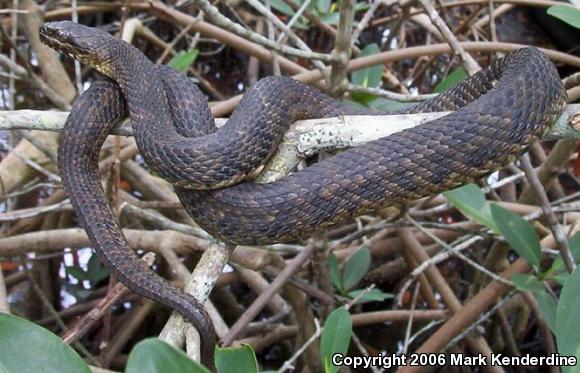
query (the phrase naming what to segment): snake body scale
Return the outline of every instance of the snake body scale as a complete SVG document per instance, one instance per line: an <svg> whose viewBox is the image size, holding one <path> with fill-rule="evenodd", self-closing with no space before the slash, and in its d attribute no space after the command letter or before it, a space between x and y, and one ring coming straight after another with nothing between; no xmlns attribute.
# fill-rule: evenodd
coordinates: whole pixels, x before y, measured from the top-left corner
<svg viewBox="0 0 580 373"><path fill-rule="evenodd" d="M96 82L75 103L59 145L59 165L66 190L99 256L120 280L133 290L181 312L198 328L202 337L202 358L209 364L213 342L213 331L203 308L190 296L173 287L149 270L129 248L102 192L96 167L98 151L108 132L127 110L131 119L137 144L147 164L156 172L174 185L179 198L196 222L213 236L234 244L257 245L300 240L318 229L370 211L379 205L398 204L452 188L481 177L516 159L534 140L544 135L565 106L566 94L555 68L541 52L531 47L514 51L444 93L400 113L439 111L455 111L444 117L343 152L271 184L259 185L244 179L264 163L273 152L289 124L297 120L352 114L369 114L369 111L348 107L312 88L287 77L265 77L248 91L224 127L217 130L205 99L199 89L169 68L156 67L138 50L103 31L68 22L45 23L40 30L41 40L58 51L86 63L112 80Z"/></svg>

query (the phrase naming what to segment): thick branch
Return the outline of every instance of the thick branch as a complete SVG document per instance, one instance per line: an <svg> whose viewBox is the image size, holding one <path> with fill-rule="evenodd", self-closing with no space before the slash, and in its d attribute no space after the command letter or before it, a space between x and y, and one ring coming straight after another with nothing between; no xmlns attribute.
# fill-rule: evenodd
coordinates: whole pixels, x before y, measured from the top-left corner
<svg viewBox="0 0 580 373"><path fill-rule="evenodd" d="M374 140L446 115L449 112L439 112L435 113L426 113L395 115L359 116L348 116L298 121L294 123L286 137L286 141L299 141L296 145L302 154L309 155L321 149L350 147ZM0 130L13 130L22 129L52 131L62 132L68 113L59 111L25 110L17 110L13 111L0 111ZM580 104L569 104L563 113L546 136L544 140L569 139L580 139L580 127L577 120L580 116ZM132 136L132 131L129 121L124 121L111 133L117 135ZM223 119L216 119L217 127L223 126L227 121ZM317 147L315 143L321 144Z"/></svg>

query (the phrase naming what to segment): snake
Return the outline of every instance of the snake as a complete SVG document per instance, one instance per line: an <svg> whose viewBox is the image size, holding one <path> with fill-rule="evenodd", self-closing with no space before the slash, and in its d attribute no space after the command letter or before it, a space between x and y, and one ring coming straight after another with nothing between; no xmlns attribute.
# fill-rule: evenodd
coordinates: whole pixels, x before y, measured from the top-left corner
<svg viewBox="0 0 580 373"><path fill-rule="evenodd" d="M259 185L250 178L274 152L288 126L296 120L351 115L380 115L376 111L351 107L305 84L284 76L264 77L248 90L224 126L217 128L205 97L196 86L170 68L155 66L139 50L103 31L67 21L45 23L39 30L41 40L54 49L92 67L108 79L96 82L75 102L59 144L59 165L66 191L99 256L119 279L133 290L181 312L198 328L202 337L202 358L209 355L213 337L206 313L197 301L155 275L131 250L103 194L97 169L98 151L107 134L126 113L130 117L137 146L147 165L157 174L171 183L186 210L200 227L224 242L241 245L263 245L286 242L299 242L318 230L373 211L379 206L396 205L444 191L481 178L514 161L526 151L532 142L546 134L565 107L567 96L555 67L543 53L532 47L515 50L495 60L485 68L437 96L396 113L451 111L448 115L341 152L272 183Z"/></svg>

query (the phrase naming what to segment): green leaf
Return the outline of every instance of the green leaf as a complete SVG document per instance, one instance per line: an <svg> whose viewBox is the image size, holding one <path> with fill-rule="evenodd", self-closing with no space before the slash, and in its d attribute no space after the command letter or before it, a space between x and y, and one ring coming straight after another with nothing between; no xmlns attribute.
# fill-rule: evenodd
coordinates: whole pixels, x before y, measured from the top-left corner
<svg viewBox="0 0 580 373"><path fill-rule="evenodd" d="M87 271L89 280L92 286L93 285L97 284L101 281L108 277L110 273L108 269L102 264L97 255L92 255L87 264Z"/></svg>
<svg viewBox="0 0 580 373"><path fill-rule="evenodd" d="M181 51L172 58L167 65L180 72L186 72L194 62L199 54L198 50L194 48L187 51Z"/></svg>
<svg viewBox="0 0 580 373"><path fill-rule="evenodd" d="M363 109L367 108L367 106L356 101L354 101L350 99L343 99L342 102L347 105L353 107Z"/></svg>
<svg viewBox="0 0 580 373"><path fill-rule="evenodd" d="M567 355L576 356L580 361L580 333L578 332L580 303L580 266L573 272L562 289L557 307L556 326L556 335L558 350L561 355ZM574 371L578 372L579 365L573 368L564 368L564 370L569 372Z"/></svg>
<svg viewBox="0 0 580 373"><path fill-rule="evenodd" d="M535 293L538 292L546 292L542 284L536 277L529 274L514 274L511 279L514 284L518 290L523 291Z"/></svg>
<svg viewBox="0 0 580 373"><path fill-rule="evenodd" d="M329 273L331 281L336 288L342 293L344 292L341 272L340 272L338 260L336 256L331 252L328 257Z"/></svg>
<svg viewBox="0 0 580 373"><path fill-rule="evenodd" d="M343 287L346 290L353 288L364 276L370 267L371 261L371 255L370 250L366 247L362 247L346 261L343 271L342 281Z"/></svg>
<svg viewBox="0 0 580 373"><path fill-rule="evenodd" d="M186 354L163 341L156 338L150 338L139 342L132 350L129 356L125 372L128 373L210 373L207 369L200 364L188 358Z"/></svg>
<svg viewBox="0 0 580 373"><path fill-rule="evenodd" d="M216 348L216 368L218 373L258 373L258 365L254 351L249 345L242 345L241 347L231 348Z"/></svg>
<svg viewBox="0 0 580 373"><path fill-rule="evenodd" d="M270 4L272 8L281 13L287 16L292 17L296 12L292 7L282 0L270 0ZM304 17L300 17L298 21L294 25L294 27L301 29L307 30L308 28L307 21ZM307 9L312 11L316 7L311 3L307 7ZM299 6L304 2L295 0L293 2Z"/></svg>
<svg viewBox="0 0 580 373"><path fill-rule="evenodd" d="M569 277L569 273L566 272L564 273L552 276L550 276L550 279L552 279L556 281L562 286L565 284Z"/></svg>
<svg viewBox="0 0 580 373"><path fill-rule="evenodd" d="M317 6L317 10L322 14L327 14L330 10L330 9L332 2L331 0L318 0L316 6Z"/></svg>
<svg viewBox="0 0 580 373"><path fill-rule="evenodd" d="M557 18L566 23L580 30L580 10L570 5L555 5L547 9L547 13L552 16Z"/></svg>
<svg viewBox="0 0 580 373"><path fill-rule="evenodd" d="M531 264L535 266L539 266L539 261L541 250L538 236L532 225L516 214L503 208L496 204L492 204L491 211L493 217L498 228L509 244L518 254L519 256L524 258Z"/></svg>
<svg viewBox="0 0 580 373"><path fill-rule="evenodd" d="M383 65L379 64L362 69L353 72L351 78L353 84L365 87L375 88L380 85L382 78ZM351 96L354 100L364 104L368 104L371 101L376 99L376 96L363 93L359 93L353 92ZM367 56L379 53L380 49L376 43L373 43L366 46L361 52L361 56Z"/></svg>
<svg viewBox="0 0 580 373"><path fill-rule="evenodd" d="M70 293L78 300L84 300L91 296L93 294L93 290L91 289L86 289L84 288L82 283L78 283L80 284L65 284L65 290Z"/></svg>
<svg viewBox="0 0 580 373"><path fill-rule="evenodd" d="M55 372L64 373L69 372L74 373L83 372L90 373L88 366L77 353L57 336L45 329L27 320L8 314L0 313L0 336L1 340L0 347L0 371L17 373L24 372Z"/></svg>
<svg viewBox="0 0 580 373"><path fill-rule="evenodd" d="M531 292L537 300L541 310L544 319L552 331L555 332L556 312L556 301L545 289L541 282L534 276L527 274L514 274L511 279L518 290Z"/></svg>
<svg viewBox="0 0 580 373"><path fill-rule="evenodd" d="M332 12L330 13L325 15L321 17L321 21L330 25L337 25L339 21L340 15L340 13L338 12Z"/></svg>
<svg viewBox="0 0 580 373"><path fill-rule="evenodd" d="M322 363L326 372L336 373L337 369L332 363L332 355L337 353L346 354L349 346L352 333L352 317L344 307L341 307L336 309L330 314L325 323L322 333L320 350Z"/></svg>
<svg viewBox="0 0 580 373"><path fill-rule="evenodd" d="M80 281L88 280L89 276L88 275L80 266L76 265L74 266L66 266L65 268L67 273L75 278Z"/></svg>
<svg viewBox="0 0 580 373"><path fill-rule="evenodd" d="M356 2L354 8L356 13L368 10L370 8L370 4L367 2L362 2L358 1L360 2Z"/></svg>
<svg viewBox="0 0 580 373"><path fill-rule="evenodd" d="M466 72L463 68L457 68L449 74L440 82L436 86L434 89L434 93L439 93L444 91L454 86L464 79L468 76Z"/></svg>
<svg viewBox="0 0 580 373"><path fill-rule="evenodd" d="M473 219L474 221L487 227L494 232L499 234L499 231L493 218L490 209L490 204L485 200L485 196L479 187L474 184L467 184L460 187L443 193L444 195L453 206L461 211L465 215Z"/></svg>
<svg viewBox="0 0 580 373"><path fill-rule="evenodd" d="M353 84L358 85L365 87L369 87L374 88L379 86L382 78L382 74L384 66L382 64L379 64L355 71L352 74L352 80ZM368 45L363 49L361 50L360 57L368 56L380 53L380 49L376 42Z"/></svg>
<svg viewBox="0 0 580 373"><path fill-rule="evenodd" d="M287 4L282 0L270 0L270 3L271 7L283 14L290 16L294 16L295 12L291 6Z"/></svg>
<svg viewBox="0 0 580 373"><path fill-rule="evenodd" d="M366 104L371 108L384 112L389 112L393 111L407 107L414 106L414 103L402 102L397 101L388 99L383 97L376 97L371 100L366 101ZM375 97L370 95L369 95L369 97Z"/></svg>
<svg viewBox="0 0 580 373"><path fill-rule="evenodd" d="M579 264L580 260L580 232L578 232L568 240L570 251L574 259L575 263ZM546 271L546 275L553 277L555 277L566 270L566 269L562 258L560 254L554 261L552 265L548 271Z"/></svg>
<svg viewBox="0 0 580 373"><path fill-rule="evenodd" d="M546 323L551 330L555 333L556 329L557 305L555 299L548 293L547 293L544 288L542 292L534 292L533 294L538 302L542 315Z"/></svg>
<svg viewBox="0 0 580 373"><path fill-rule="evenodd" d="M381 302L387 299L395 298L392 294L383 292L378 289L374 288L369 291L362 297L358 300L357 304L376 301L377 302ZM354 299L354 298L358 297L361 293L367 290L362 289L360 290L355 290L348 293L348 296Z"/></svg>

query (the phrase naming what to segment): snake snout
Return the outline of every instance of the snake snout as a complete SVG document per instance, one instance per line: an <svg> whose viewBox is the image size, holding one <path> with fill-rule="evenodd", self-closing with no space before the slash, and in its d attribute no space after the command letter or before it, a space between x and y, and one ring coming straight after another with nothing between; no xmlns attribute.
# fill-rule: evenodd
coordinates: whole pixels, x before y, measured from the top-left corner
<svg viewBox="0 0 580 373"><path fill-rule="evenodd" d="M87 47L82 44L82 34L82 28L81 26L69 21L63 21L61 22L48 22L43 24L39 29L39 35L42 41L60 51L67 47L72 50L77 49L81 51Z"/></svg>
<svg viewBox="0 0 580 373"><path fill-rule="evenodd" d="M110 60L109 51L105 44L111 37L108 33L69 21L62 21L58 22L48 22L43 24L39 29L39 35L42 42L61 53L97 68Z"/></svg>

